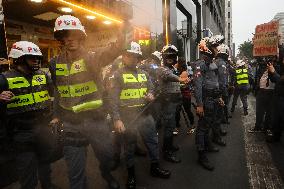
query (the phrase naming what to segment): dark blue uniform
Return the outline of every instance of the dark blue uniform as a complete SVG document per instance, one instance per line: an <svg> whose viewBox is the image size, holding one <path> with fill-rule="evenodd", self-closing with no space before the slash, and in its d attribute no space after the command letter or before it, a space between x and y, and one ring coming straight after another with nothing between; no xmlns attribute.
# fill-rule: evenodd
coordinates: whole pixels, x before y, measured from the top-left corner
<svg viewBox="0 0 284 189"><path fill-rule="evenodd" d="M210 145L209 133L210 129L219 130L222 117L222 108L219 104L219 99L221 95L219 88L218 69L217 64L209 62L205 62L205 60L197 60L194 64L193 68L194 74L194 81L193 79L194 85L195 97L197 102L197 106L203 106L204 110L204 116L199 119L196 134L196 142L198 151L205 151ZM215 134L220 132L216 131ZM219 136L213 136L216 137L221 137Z"/></svg>

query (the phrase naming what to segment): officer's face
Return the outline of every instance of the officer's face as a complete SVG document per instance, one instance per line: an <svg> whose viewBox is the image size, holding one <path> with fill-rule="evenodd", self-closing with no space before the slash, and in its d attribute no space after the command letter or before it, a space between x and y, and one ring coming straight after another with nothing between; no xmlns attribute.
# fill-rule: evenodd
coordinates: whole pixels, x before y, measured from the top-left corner
<svg viewBox="0 0 284 189"><path fill-rule="evenodd" d="M173 65L177 63L176 57L172 57L174 58L168 58L164 59L164 64L171 65Z"/></svg>
<svg viewBox="0 0 284 189"><path fill-rule="evenodd" d="M140 61L140 58L135 55L129 54L127 53L123 55L122 58L123 63L125 66L135 68Z"/></svg>
<svg viewBox="0 0 284 189"><path fill-rule="evenodd" d="M79 49L80 47L81 42L82 38L81 34L77 31L68 31L68 33L65 37L64 35L63 42L64 46L66 47L68 51L75 51Z"/></svg>
<svg viewBox="0 0 284 189"><path fill-rule="evenodd" d="M40 61L41 63L40 59L41 61L40 57L34 56L27 56L26 58L26 62L29 67L30 68L34 71L39 70L40 66Z"/></svg>

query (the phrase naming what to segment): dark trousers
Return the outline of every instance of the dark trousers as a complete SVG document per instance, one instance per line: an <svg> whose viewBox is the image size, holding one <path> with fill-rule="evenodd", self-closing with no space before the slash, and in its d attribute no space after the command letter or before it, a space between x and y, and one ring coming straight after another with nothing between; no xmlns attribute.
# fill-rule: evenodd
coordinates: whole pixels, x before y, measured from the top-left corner
<svg viewBox="0 0 284 189"><path fill-rule="evenodd" d="M178 105L180 105L181 101L178 100L174 101L173 102L170 98L168 99L166 98L161 101L161 123L163 130L164 128L163 137L163 150L165 151L169 151L172 149L173 141L173 131L176 127L176 110Z"/></svg>
<svg viewBox="0 0 284 189"><path fill-rule="evenodd" d="M32 189L36 188L39 179L43 189L49 188L51 185L51 172L50 163L49 159L44 159L47 161L40 161L43 159L42 154L46 154L47 151L51 148L50 143L47 143L44 138L40 137L44 134L46 136L50 136L52 135L50 131L47 127L47 120L43 119L39 121L27 118L27 119L20 123L14 120L7 121L8 127L15 129L8 132L12 132L12 139L16 154L16 159L17 173L19 177L19 182L21 186L21 189ZM53 138L49 138L49 140L53 140Z"/></svg>
<svg viewBox="0 0 284 189"><path fill-rule="evenodd" d="M135 152L137 141L137 132L139 133L142 138L142 140L146 147L148 152L150 161L151 163L155 163L159 161L159 155L158 136L157 131L155 126L155 122L151 114L147 114L145 115L141 115L141 117L139 118L130 125L129 124L130 120L127 124L127 122L128 121L124 122L126 129L125 133L117 136L117 137L121 137L121 141L123 141L125 149L125 154L127 165L128 168L133 167L135 164Z"/></svg>
<svg viewBox="0 0 284 189"><path fill-rule="evenodd" d="M182 104L178 105L177 107L176 116L175 114L176 123L176 127L179 128L180 126L180 115L181 111L184 111L183 114L185 117L187 114L190 123L191 124L186 126L189 127L194 124L194 116L191 110L191 98L189 98L183 97L182 100ZM184 110L181 109L183 108Z"/></svg>
<svg viewBox="0 0 284 189"><path fill-rule="evenodd" d="M237 104L237 101L240 95L241 102L242 101L244 111L245 110L249 109L248 108L247 96L248 94L248 86L246 85L242 86L237 86L234 91L234 94L232 104L232 109L234 109Z"/></svg>
<svg viewBox="0 0 284 189"><path fill-rule="evenodd" d="M281 135L284 125L284 97L280 97L278 96L277 98L276 96L273 104L272 117L272 126L273 134L276 139L280 139Z"/></svg>
<svg viewBox="0 0 284 189"><path fill-rule="evenodd" d="M271 114L273 102L273 91L275 90L265 89L260 89L257 94L256 99L256 119L255 128L261 129L263 122L264 124L264 129L270 129L271 127Z"/></svg>
<svg viewBox="0 0 284 189"><path fill-rule="evenodd" d="M210 98L212 97L206 97L208 98L204 98L203 107L204 105L204 116L200 118L199 117L196 133L196 140L197 150L200 151L204 151L209 144L210 144L210 140L209 133L212 128L213 138L217 139L222 136L220 135L221 128L222 112L222 108L219 104L218 99Z"/></svg>
<svg viewBox="0 0 284 189"><path fill-rule="evenodd" d="M63 121L64 128L66 132L73 133L79 133L88 140L99 162L99 166L101 173L102 177L104 177L104 174L109 173L111 168L111 163L113 159L113 148L110 130L105 120L101 120L85 119L78 123L72 123L65 121ZM85 172L86 162L86 146L82 145L78 145L66 144L64 147L64 157L67 165L69 181L70 185L70 189L87 189L87 181Z"/></svg>

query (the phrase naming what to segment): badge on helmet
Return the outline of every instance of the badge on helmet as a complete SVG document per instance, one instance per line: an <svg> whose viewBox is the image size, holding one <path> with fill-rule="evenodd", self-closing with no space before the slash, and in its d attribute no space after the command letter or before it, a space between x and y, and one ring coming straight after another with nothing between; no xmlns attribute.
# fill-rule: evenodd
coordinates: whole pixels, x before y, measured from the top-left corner
<svg viewBox="0 0 284 189"><path fill-rule="evenodd" d="M43 57L40 49L38 46L31 42L25 41L20 41L15 43L14 43L9 54L9 58L11 58L16 59L26 55L37 56Z"/></svg>
<svg viewBox="0 0 284 189"><path fill-rule="evenodd" d="M60 38L57 34L63 31L74 30L76 30L82 32L83 36L87 36L84 26L82 25L80 20L77 18L73 16L69 15L64 15L59 17L58 17L55 22L55 25L54 30L55 38L58 39Z"/></svg>
<svg viewBox="0 0 284 189"><path fill-rule="evenodd" d="M141 46L137 43L132 41L130 44L130 45L127 49L126 51L129 53L140 56L142 56Z"/></svg>

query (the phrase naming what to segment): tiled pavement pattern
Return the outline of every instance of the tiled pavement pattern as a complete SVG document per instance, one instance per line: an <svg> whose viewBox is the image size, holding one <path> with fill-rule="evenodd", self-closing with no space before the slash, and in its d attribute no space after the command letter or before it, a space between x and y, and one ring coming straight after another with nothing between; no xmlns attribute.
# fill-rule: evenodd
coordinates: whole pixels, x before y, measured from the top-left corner
<svg viewBox="0 0 284 189"><path fill-rule="evenodd" d="M250 187L253 189L283 189L284 185L279 172L277 168L274 166L271 154L269 149L266 143L264 135L262 134L248 133L249 129L254 127L255 121L255 108L251 102L255 100L252 96L248 101L249 105L249 116L243 116L242 119L243 124L245 133L244 134L245 144L245 148L247 161L247 165L249 173L249 177Z"/></svg>

